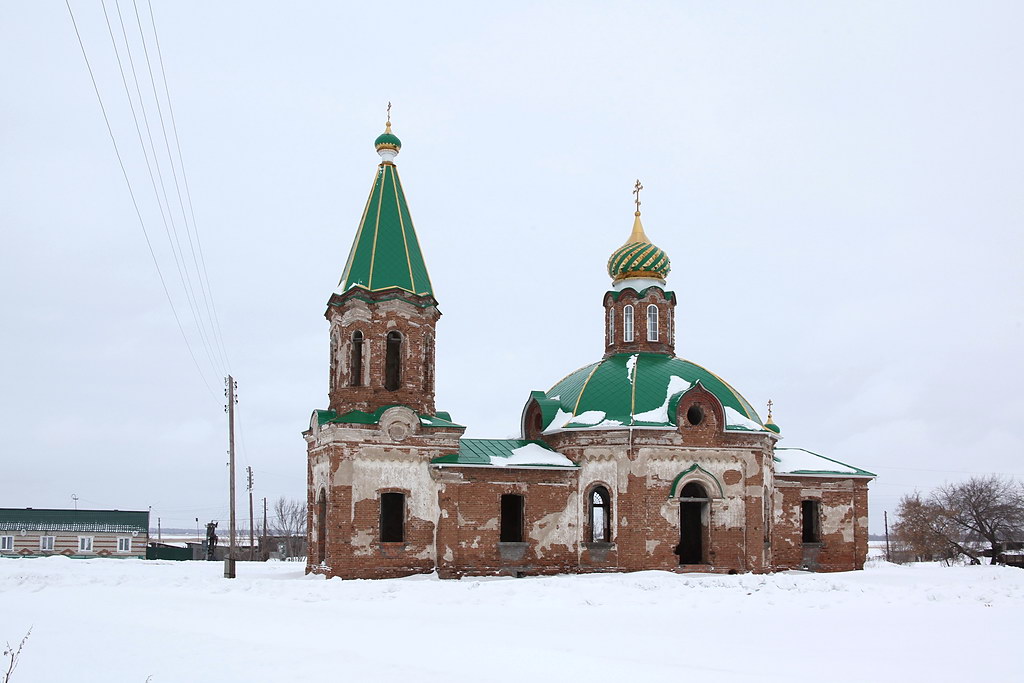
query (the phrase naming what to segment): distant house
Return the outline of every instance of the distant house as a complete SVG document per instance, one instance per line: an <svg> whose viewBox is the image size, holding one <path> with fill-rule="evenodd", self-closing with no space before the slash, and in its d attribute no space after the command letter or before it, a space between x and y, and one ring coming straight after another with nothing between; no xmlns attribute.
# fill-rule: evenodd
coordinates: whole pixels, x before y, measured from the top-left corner
<svg viewBox="0 0 1024 683"><path fill-rule="evenodd" d="M128 557L145 558L148 540L149 511L41 509L0 508L0 557L33 557L57 555L81 558L108 557Z"/></svg>

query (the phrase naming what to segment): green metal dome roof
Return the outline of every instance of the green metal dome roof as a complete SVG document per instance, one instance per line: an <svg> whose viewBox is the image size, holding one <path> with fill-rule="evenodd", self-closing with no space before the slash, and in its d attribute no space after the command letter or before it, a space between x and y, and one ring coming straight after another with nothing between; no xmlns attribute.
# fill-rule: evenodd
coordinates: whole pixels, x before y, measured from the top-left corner
<svg viewBox="0 0 1024 683"><path fill-rule="evenodd" d="M396 149L401 149L401 141L397 136L390 132L390 124L389 124L386 131L377 137L374 142L375 148L379 150L384 147L392 147Z"/></svg>
<svg viewBox="0 0 1024 683"><path fill-rule="evenodd" d="M614 251L609 259L607 266L609 275L617 282L629 278L650 278L664 280L670 271L670 261L668 255L661 249L653 244L644 232L639 213L637 210L631 235L625 244Z"/></svg>
<svg viewBox="0 0 1024 683"><path fill-rule="evenodd" d="M624 245L611 254L608 264L608 273L615 280L620 280L629 277L655 277L659 279L665 279L670 270L670 261L666 253L655 245L648 243L637 242Z"/></svg>
<svg viewBox="0 0 1024 683"><path fill-rule="evenodd" d="M755 410L736 390L712 372L692 362L663 354L643 353L623 353L614 355L576 370L556 384L548 392L534 392L533 397L541 406L543 430L594 428L619 428L627 426L676 427L675 414L680 397L698 383L717 397L725 409L726 429L741 431L765 431Z"/></svg>

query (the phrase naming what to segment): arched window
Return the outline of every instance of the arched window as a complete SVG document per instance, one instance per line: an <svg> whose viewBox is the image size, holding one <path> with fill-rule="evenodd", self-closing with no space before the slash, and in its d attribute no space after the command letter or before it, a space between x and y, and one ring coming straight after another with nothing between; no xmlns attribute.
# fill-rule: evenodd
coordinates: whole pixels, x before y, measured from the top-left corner
<svg viewBox="0 0 1024 683"><path fill-rule="evenodd" d="M323 563L326 559L326 532L327 522L326 518L327 512L326 492L322 489L318 497L317 516L317 554L318 562Z"/></svg>
<svg viewBox="0 0 1024 683"><path fill-rule="evenodd" d="M391 391L399 389L401 385L401 368L402 334L396 331L392 331L387 334L386 341L385 375L384 382L385 389Z"/></svg>
<svg viewBox="0 0 1024 683"><path fill-rule="evenodd" d="M647 308L647 337L648 341L658 341L658 307L654 304L650 304Z"/></svg>
<svg viewBox="0 0 1024 683"><path fill-rule="evenodd" d="M609 345L615 342L615 313L614 308L609 308L608 315L608 332L607 337Z"/></svg>
<svg viewBox="0 0 1024 683"><path fill-rule="evenodd" d="M364 337L362 331L355 331L352 335L351 348L350 371L350 386L356 387L362 386L363 366L363 351Z"/></svg>
<svg viewBox="0 0 1024 683"><path fill-rule="evenodd" d="M590 507L588 519L589 523L589 541L594 542L611 542L610 523L610 496L607 489L602 486L597 486L592 491L589 497L589 503Z"/></svg>
<svg viewBox="0 0 1024 683"><path fill-rule="evenodd" d="M623 340L626 342L631 342L634 340L633 317L633 305L626 305L623 309Z"/></svg>
<svg viewBox="0 0 1024 683"><path fill-rule="evenodd" d="M380 542L405 542L405 494L400 492L386 492L381 494L380 503Z"/></svg>

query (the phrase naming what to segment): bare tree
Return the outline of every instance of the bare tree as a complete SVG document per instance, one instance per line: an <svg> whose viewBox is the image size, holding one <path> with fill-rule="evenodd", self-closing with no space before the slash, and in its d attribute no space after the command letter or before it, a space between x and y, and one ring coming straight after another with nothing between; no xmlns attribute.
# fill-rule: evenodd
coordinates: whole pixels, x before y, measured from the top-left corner
<svg viewBox="0 0 1024 683"><path fill-rule="evenodd" d="M13 673L16 668L23 649L31 633L31 627L17 646L13 646L8 642L3 652L4 657L8 663L7 670L3 676L3 683L10 683Z"/></svg>
<svg viewBox="0 0 1024 683"><path fill-rule="evenodd" d="M982 477L974 477L965 482L941 487L925 499L918 493L902 497L896 512L894 534L899 544L918 560L949 560L962 555L977 565L985 553L978 548L978 541L986 542L991 549L992 563L996 562L999 544L1004 541L1021 539L1024 534L1024 492L1018 483L992 475Z"/></svg>
<svg viewBox="0 0 1024 683"><path fill-rule="evenodd" d="M944 521L968 536L981 537L991 548L991 563L996 563L999 552L998 546L1002 541L1019 540L1024 528L1024 492L1018 482L993 475L973 477L964 483L940 487L933 496L934 504L940 508Z"/></svg>
<svg viewBox="0 0 1024 683"><path fill-rule="evenodd" d="M274 534L280 537L280 542L284 543L285 557L290 559L300 554L303 541L306 535L307 517L307 509L305 503L297 500L289 500L283 496L276 500L273 507L274 517L274 523L272 527Z"/></svg>

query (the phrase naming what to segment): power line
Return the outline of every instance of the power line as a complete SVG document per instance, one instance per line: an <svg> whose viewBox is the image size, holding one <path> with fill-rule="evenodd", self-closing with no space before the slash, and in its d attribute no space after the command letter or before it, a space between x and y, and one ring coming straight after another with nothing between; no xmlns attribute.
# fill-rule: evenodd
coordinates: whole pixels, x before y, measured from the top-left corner
<svg viewBox="0 0 1024 683"><path fill-rule="evenodd" d="M131 96L121 58L104 1L101 5L124 88L146 165L165 231L182 285L186 288L186 299L192 312L193 320L196 320L196 309L189 297L182 270L182 264L175 249L171 236L173 225L173 214L167 195L156 149L154 145L144 102L138 80L127 34L124 29L124 23L118 6L118 13L125 45L125 49L139 100L139 104L151 149L146 148L134 103ZM153 164L156 164L156 175L159 179L163 194L164 204L160 200L160 194L153 171ZM215 365L208 349L208 344L203 345L211 365ZM150 163L150 151L154 162ZM165 203L167 207L166 215L164 209ZM168 226L168 217L172 225Z"/></svg>
<svg viewBox="0 0 1024 683"><path fill-rule="evenodd" d="M134 208L150 254L164 292L180 333L190 356L209 394L216 402L216 397L200 367L183 327L171 297L151 243L141 212L112 129L83 41L69 1L65 1L75 31L106 126Z"/></svg>
<svg viewBox="0 0 1024 683"><path fill-rule="evenodd" d="M164 196L164 201L167 206L173 240L171 247L198 333L211 364L217 370L217 362L212 358L215 354L200 311L198 299L174 218L174 210L168 197L155 146L150 133L150 142L157 165L157 170ZM147 43L136 6L135 11L152 93L154 100L173 181L188 241L192 242L173 157L171 153L161 105L150 61ZM119 4L119 0L115 0L124 39L141 105L144 101L131 54L130 43ZM199 277L198 264L195 260L194 246L191 246L197 277ZM143 114L146 121L147 132L150 132L149 122L143 104ZM219 369L222 375L225 368L223 364ZM205 298L205 292L201 286L201 293ZM171 235L167 237L171 243Z"/></svg>
<svg viewBox="0 0 1024 683"><path fill-rule="evenodd" d="M209 281L209 277L201 242L190 191L190 187L180 145L180 138L178 134L161 48L151 0L147 0L161 75L169 113L185 191L185 195L192 221L192 227L195 234L206 290L209 296L207 302L212 309L212 317L216 333L217 340L220 346L228 372L231 371L230 360L224 343L214 296ZM201 276L200 280L201 286L204 280Z"/></svg>

